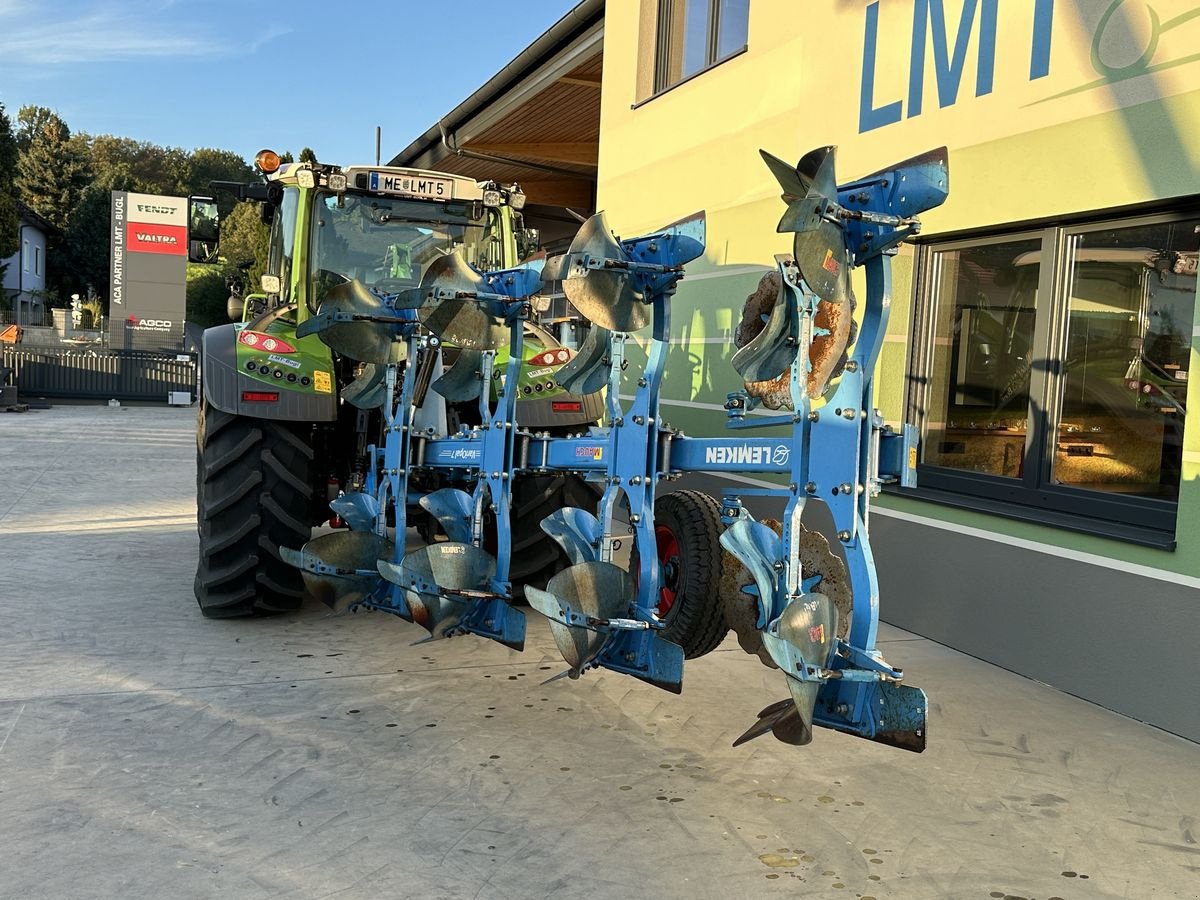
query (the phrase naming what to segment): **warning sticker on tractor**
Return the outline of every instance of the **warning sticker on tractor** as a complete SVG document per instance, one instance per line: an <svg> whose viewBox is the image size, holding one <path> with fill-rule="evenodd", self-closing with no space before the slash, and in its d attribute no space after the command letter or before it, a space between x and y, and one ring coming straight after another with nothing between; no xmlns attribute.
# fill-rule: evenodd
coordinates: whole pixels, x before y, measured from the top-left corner
<svg viewBox="0 0 1200 900"><path fill-rule="evenodd" d="M918 460L917 455L917 449L914 447L910 447L908 451L908 469L916 469Z"/></svg>
<svg viewBox="0 0 1200 900"><path fill-rule="evenodd" d="M330 373L316 369L313 374L313 381L314 389L319 392L328 394L332 392Z"/></svg>
<svg viewBox="0 0 1200 900"><path fill-rule="evenodd" d="M576 458L590 458L597 461L601 460L603 456L603 448L594 446L581 446L575 448L575 454Z"/></svg>

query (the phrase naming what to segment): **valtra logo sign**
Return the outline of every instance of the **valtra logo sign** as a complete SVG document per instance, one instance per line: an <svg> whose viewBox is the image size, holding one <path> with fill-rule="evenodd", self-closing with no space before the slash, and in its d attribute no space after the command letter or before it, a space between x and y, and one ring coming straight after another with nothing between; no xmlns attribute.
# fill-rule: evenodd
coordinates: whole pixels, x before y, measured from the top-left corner
<svg viewBox="0 0 1200 900"><path fill-rule="evenodd" d="M126 249L132 252L155 253L175 255L186 255L186 227L157 224L147 224L129 221L126 230Z"/></svg>

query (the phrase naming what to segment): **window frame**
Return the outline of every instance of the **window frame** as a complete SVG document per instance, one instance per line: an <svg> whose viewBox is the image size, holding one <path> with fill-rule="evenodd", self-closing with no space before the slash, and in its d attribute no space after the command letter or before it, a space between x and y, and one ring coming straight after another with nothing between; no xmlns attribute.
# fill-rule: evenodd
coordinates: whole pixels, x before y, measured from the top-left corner
<svg viewBox="0 0 1200 900"><path fill-rule="evenodd" d="M300 188L290 185L283 188L279 203L274 210L268 232L268 258L264 274L278 276L280 280L280 305L287 305L293 302L292 291L292 268L296 250L295 244L297 223L300 212ZM252 293L261 291L256 285Z"/></svg>
<svg viewBox="0 0 1200 900"><path fill-rule="evenodd" d="M674 80L669 76L673 49L671 38L675 4L684 3L688 0L657 0L654 28L654 48L651 93L645 102L671 90L740 55L748 50L748 42L720 56L721 0L707 0L707 42L705 47L704 62L698 69ZM748 34L750 0L747 0L746 14Z"/></svg>
<svg viewBox="0 0 1200 900"><path fill-rule="evenodd" d="M1200 207L1191 197L1187 202L1154 211L1125 210L1047 223L1034 223L926 238L916 242L910 352L906 368L906 418L917 425L924 446L928 439L928 416L935 387L933 380L938 307L944 301L938 289L940 253L1040 237L1041 255L1032 351L1023 474L1015 478L926 464L923 449L918 466L918 488L905 493L939 503L1163 549L1174 549L1179 501L1053 484L1054 444L1062 414L1065 359L1069 339L1071 271L1075 237L1094 232L1183 221L1200 217Z"/></svg>

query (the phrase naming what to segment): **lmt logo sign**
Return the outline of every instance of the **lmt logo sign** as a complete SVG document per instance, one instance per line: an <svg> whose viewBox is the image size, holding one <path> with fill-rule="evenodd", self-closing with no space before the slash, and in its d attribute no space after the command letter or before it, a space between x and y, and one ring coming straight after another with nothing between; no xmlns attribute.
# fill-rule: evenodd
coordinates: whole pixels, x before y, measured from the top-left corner
<svg viewBox="0 0 1200 900"><path fill-rule="evenodd" d="M859 106L860 134L962 104L965 98L997 95L974 120L957 119L967 127L971 143L1011 134L1025 125L1031 129L1195 90L1200 59L1200 2L1196 0L1094 0L1069 4L1052 0L916 0L884 3L874 0L863 7L863 46ZM1151 75L1150 83L1115 90L1113 86ZM1041 104L1069 98L1069 102L1048 115Z"/></svg>
<svg viewBox="0 0 1200 900"><path fill-rule="evenodd" d="M943 108L956 104L963 80L967 50L973 39L977 44L976 69L974 73L974 96L991 94L994 85L999 0L961 0L961 16L952 39L947 25L945 0L914 0L912 11L907 100L897 100L876 105L876 92L891 97L904 85L876 85L877 58L880 27L880 1L876 0L866 7L859 124L859 133L868 131L921 115L926 99L925 71L928 53L932 52L936 81L936 96L939 107ZM1036 0L1031 4L1007 4L1005 13L1032 16L1033 31L1027 59L1006 60L1006 64L1027 64L1030 81L1049 75L1054 0ZM887 23L889 37L898 33L894 23ZM960 0L949 0L956 7Z"/></svg>

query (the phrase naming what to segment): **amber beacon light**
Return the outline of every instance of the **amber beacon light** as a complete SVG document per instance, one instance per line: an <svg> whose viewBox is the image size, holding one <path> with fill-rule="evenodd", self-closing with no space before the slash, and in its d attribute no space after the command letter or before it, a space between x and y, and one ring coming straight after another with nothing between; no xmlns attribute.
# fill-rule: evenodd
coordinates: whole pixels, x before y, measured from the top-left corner
<svg viewBox="0 0 1200 900"><path fill-rule="evenodd" d="M272 174L278 170L281 164L280 156L274 151L269 149L263 149L256 154L255 161L256 167L263 173L268 175Z"/></svg>

